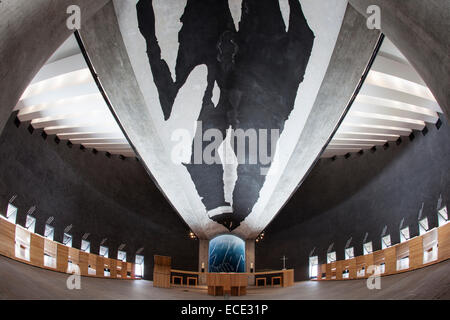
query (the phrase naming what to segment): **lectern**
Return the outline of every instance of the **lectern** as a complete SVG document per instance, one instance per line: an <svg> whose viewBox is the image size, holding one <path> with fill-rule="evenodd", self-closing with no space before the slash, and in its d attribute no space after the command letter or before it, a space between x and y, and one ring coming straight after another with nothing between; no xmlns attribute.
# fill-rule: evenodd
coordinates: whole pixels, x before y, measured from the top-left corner
<svg viewBox="0 0 450 320"><path fill-rule="evenodd" d="M153 283L154 287L166 288L170 288L171 266L171 257L164 256L154 255L154 264Z"/></svg>

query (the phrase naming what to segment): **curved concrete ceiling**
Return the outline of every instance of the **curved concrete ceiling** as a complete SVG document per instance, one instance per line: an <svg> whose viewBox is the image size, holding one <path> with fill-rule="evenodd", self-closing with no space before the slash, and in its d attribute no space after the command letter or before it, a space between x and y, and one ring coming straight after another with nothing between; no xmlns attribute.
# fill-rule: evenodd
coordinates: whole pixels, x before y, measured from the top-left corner
<svg viewBox="0 0 450 320"><path fill-rule="evenodd" d="M379 32L365 28L365 19L343 1L249 0L191 1L140 0L137 5L135 0L119 0L105 7L80 31L87 51L118 118L147 169L175 209L199 237L208 238L231 231L244 238L254 238L267 226L303 180L330 138L365 70L379 38ZM266 130L273 136L267 140L265 147L275 153L275 157L267 162L250 163L251 151L240 153L235 143L238 129L255 129L261 141L261 130ZM214 164L206 163L205 154L210 154ZM224 138L211 148L210 143L218 141L218 135ZM195 138L210 134L201 141ZM200 163L195 162L200 153Z"/></svg>
<svg viewBox="0 0 450 320"><path fill-rule="evenodd" d="M388 38L384 38L383 43L367 77L361 89L344 120L337 131L322 157L327 158L357 152L386 144L390 141L396 141L402 136L409 136L413 130L423 130L427 123L436 124L442 111L436 100L421 78L403 55Z"/></svg>
<svg viewBox="0 0 450 320"><path fill-rule="evenodd" d="M102 152L121 155L125 157L135 157L135 154L110 111L95 82L74 36L71 36L52 56L38 73L24 92L14 110L18 112L17 117L22 122L30 122L34 129L42 129L49 135L56 135L60 140L69 141L75 145L82 145L86 148L95 149Z"/></svg>

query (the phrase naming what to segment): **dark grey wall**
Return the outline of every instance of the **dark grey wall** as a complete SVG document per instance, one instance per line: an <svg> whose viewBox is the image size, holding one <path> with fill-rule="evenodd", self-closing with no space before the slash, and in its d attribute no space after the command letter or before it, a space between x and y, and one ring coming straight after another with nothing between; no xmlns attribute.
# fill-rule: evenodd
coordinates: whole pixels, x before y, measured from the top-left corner
<svg viewBox="0 0 450 320"><path fill-rule="evenodd" d="M28 209L36 204L37 209L34 215L37 219L36 232L43 235L47 219L52 216L56 219L52 224L55 228L55 240L62 242L64 228L72 223L73 247L80 248L82 235L90 232L91 252L98 254L100 242L106 237L105 246L109 247L109 256L115 258L119 244L126 243L127 261L133 261L137 250L144 246L145 268L145 278L152 278L153 254L168 255L173 257L173 265L181 269L196 270L198 261L198 241L189 239L188 234L189 230L149 177L139 162L134 159L121 160L116 155L108 159L104 153L93 154L90 150L81 151L79 146L68 147L64 142L56 144L53 136L44 140L38 130L31 135L25 122L17 128L14 124L15 114L9 120L0 138L0 212L4 215L9 199L15 194L19 195L13 204L19 208L18 223L24 225Z"/></svg>
<svg viewBox="0 0 450 320"><path fill-rule="evenodd" d="M425 136L420 132L414 132L414 141L404 137L401 144L391 143L388 149L378 148L375 153L367 151L362 155L352 154L350 158L339 157L334 161L327 159L320 160L307 179L280 213L268 227L263 241L256 244L256 265L258 269L270 269L282 267L280 257L285 254L288 258L286 266L295 268L295 280L303 280L308 278L308 258L311 251L315 246L315 255L319 255L319 263L326 263L326 255L329 245L333 243L339 259L344 259L344 249L347 241L351 236L356 255L362 255L362 244L366 231L369 235L367 241L373 241L374 251L381 248L381 235L383 228L387 225L387 234L391 234L392 243L399 243L399 227L401 220L405 217L404 226L410 226L411 237L418 234L418 215L423 201L424 205L423 215L428 217L430 227L437 227L437 218L436 209L438 198L442 194L444 204L448 204L450 197L450 130L447 120L443 119L443 123L439 130L433 125L428 126L428 132Z"/></svg>

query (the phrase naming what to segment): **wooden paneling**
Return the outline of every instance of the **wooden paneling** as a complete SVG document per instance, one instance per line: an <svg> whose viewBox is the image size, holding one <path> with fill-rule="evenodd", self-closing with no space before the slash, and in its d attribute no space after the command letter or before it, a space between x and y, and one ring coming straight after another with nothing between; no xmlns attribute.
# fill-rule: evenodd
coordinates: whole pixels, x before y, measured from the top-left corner
<svg viewBox="0 0 450 320"><path fill-rule="evenodd" d="M332 272L332 268L331 264L326 264L326 280L331 280Z"/></svg>
<svg viewBox="0 0 450 320"><path fill-rule="evenodd" d="M80 268L81 275L85 276L89 276L88 269L89 264L96 272L96 276L104 277L105 264L109 270L112 278L117 278L117 265L122 266L121 274L123 279L127 279L127 270L132 274L131 279L135 279L134 272L134 264L111 259L104 258L97 255L86 253L75 248L71 248L51 240L46 239L42 236L28 231L27 230L9 222L6 219L0 218L0 255L2 255L17 260L27 264L43 268L55 270L60 272L67 273L69 260ZM15 254L16 231L17 227L23 235L30 236L29 240L30 254L30 261L17 258ZM56 263L55 268L44 265L44 254L46 253L52 257L56 258Z"/></svg>
<svg viewBox="0 0 450 320"><path fill-rule="evenodd" d="M342 280L343 278L343 269L344 271L343 265L343 261L337 261L336 264L336 280Z"/></svg>
<svg viewBox="0 0 450 320"><path fill-rule="evenodd" d="M356 268L357 270L356 264L357 266L356 259L355 258L351 259L345 260L344 267L346 269L349 271L349 278L347 279L355 279L356 277Z"/></svg>
<svg viewBox="0 0 450 320"><path fill-rule="evenodd" d="M14 258L15 254L15 232L16 226L13 224L2 218L0 218L0 254L3 255L7 257Z"/></svg>
<svg viewBox="0 0 450 320"><path fill-rule="evenodd" d="M356 278L358 278L358 272L359 272L364 268L365 270L366 266L366 256L357 256L356 258L355 256L356 266Z"/></svg>
<svg viewBox="0 0 450 320"><path fill-rule="evenodd" d="M100 256L96 256L96 274L99 278L100 277L104 276L104 268L105 270L104 262L104 258Z"/></svg>
<svg viewBox="0 0 450 320"><path fill-rule="evenodd" d="M365 264L366 274L367 272L367 268L372 265L374 265L374 255L375 254L372 253L368 254L364 256L365 258Z"/></svg>
<svg viewBox="0 0 450 320"><path fill-rule="evenodd" d="M80 271L81 275L86 276L88 275L89 255L87 252L79 251L79 263Z"/></svg>
<svg viewBox="0 0 450 320"><path fill-rule="evenodd" d="M108 259L109 261L110 274L111 278L117 278L117 263L118 261L114 259Z"/></svg>
<svg viewBox="0 0 450 320"><path fill-rule="evenodd" d="M66 273L68 268L68 263L69 249L68 247L61 244L58 244L57 247L57 271Z"/></svg>
<svg viewBox="0 0 450 320"><path fill-rule="evenodd" d="M75 249L76 248L69 247L69 260L74 264L79 265L79 254L80 254L79 250Z"/></svg>
<svg viewBox="0 0 450 320"><path fill-rule="evenodd" d="M397 259L396 248L394 247L389 247L384 250L385 266L385 273L389 274L391 273L395 273L396 271L396 265Z"/></svg>
<svg viewBox="0 0 450 320"><path fill-rule="evenodd" d="M438 260L445 260L450 258L450 223L446 223L446 224L440 227L438 231Z"/></svg>
<svg viewBox="0 0 450 320"><path fill-rule="evenodd" d="M153 280L153 284L155 287L168 288L170 287L171 267L171 257L156 255L154 257L154 267ZM181 283L182 281L182 276L181 278Z"/></svg>
<svg viewBox="0 0 450 320"><path fill-rule="evenodd" d="M398 260L409 256L409 242L405 242L395 246L396 250L396 259Z"/></svg>
<svg viewBox="0 0 450 320"><path fill-rule="evenodd" d="M122 279L126 279L127 277L127 263L125 262L121 262L121 277Z"/></svg>
<svg viewBox="0 0 450 320"><path fill-rule="evenodd" d="M208 294L213 295L220 295L224 293L227 294L241 295L246 293L246 289L248 281L248 274L244 273L208 273L207 276Z"/></svg>
<svg viewBox="0 0 450 320"><path fill-rule="evenodd" d="M410 240L409 241L409 267L414 269L419 267L423 265L423 242L422 237L416 237Z"/></svg>
<svg viewBox="0 0 450 320"><path fill-rule="evenodd" d="M282 280L283 287L287 287L295 285L294 284L294 270L292 269L288 270L284 270L283 273L283 282Z"/></svg>
<svg viewBox="0 0 450 320"><path fill-rule="evenodd" d="M384 250L378 250L380 251L376 251L373 253L373 257L374 261L373 264L378 266L385 262Z"/></svg>
<svg viewBox="0 0 450 320"><path fill-rule="evenodd" d="M30 244L30 263L36 266L40 267L44 267L44 244L45 242L43 237L37 235L32 233L31 235Z"/></svg>

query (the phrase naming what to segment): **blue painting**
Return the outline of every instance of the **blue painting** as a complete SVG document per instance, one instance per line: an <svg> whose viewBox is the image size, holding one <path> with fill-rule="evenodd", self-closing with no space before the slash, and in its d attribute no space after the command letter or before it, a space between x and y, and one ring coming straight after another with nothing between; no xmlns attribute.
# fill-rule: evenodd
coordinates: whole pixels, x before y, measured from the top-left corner
<svg viewBox="0 0 450 320"><path fill-rule="evenodd" d="M241 239L232 235L222 235L211 240L209 244L209 272L227 272L232 273L245 272L245 242Z"/></svg>

